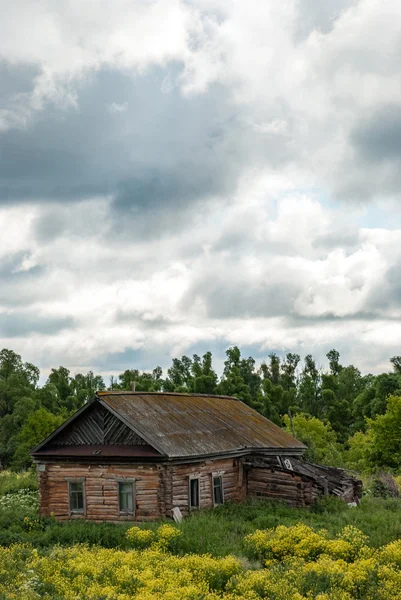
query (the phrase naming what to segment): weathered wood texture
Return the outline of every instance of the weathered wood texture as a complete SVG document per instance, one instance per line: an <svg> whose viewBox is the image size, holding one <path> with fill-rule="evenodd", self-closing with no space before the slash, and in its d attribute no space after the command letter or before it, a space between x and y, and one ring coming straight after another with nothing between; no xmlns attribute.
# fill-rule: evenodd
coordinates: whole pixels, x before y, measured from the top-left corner
<svg viewBox="0 0 401 600"><path fill-rule="evenodd" d="M140 521L153 520L172 516L172 509L177 506L185 517L189 512L189 482L191 477L199 477L200 499L200 508L213 508L213 474L222 476L224 502L241 502L248 496L252 497L259 496L286 502L290 505L299 507L312 505L320 495L328 493L338 495L348 501L357 500L360 489L358 480L348 476L342 470L312 465L304 461L298 461L294 458L284 467L279 457L249 457L216 459L183 464L106 464L102 465L96 464L63 462L59 463L45 462L38 466L40 497L40 514L46 515L54 514L57 519L81 519L115 521L135 520ZM135 479L135 515L119 515L118 496L118 480ZM84 478L85 484L86 514L69 514L68 480Z"/></svg>
<svg viewBox="0 0 401 600"><path fill-rule="evenodd" d="M294 457L282 457L278 456L266 457L255 455L247 458L245 462L248 484L248 495L260 495L285 501L295 506L303 506L311 504L320 496L328 494L335 495L347 502L359 502L362 495L362 482L342 469L312 464L305 460Z"/></svg>
<svg viewBox="0 0 401 600"><path fill-rule="evenodd" d="M213 499L213 472L222 476L224 499L225 502L240 502L244 496L244 491L242 488L242 459L234 458L236 459L220 459L210 460L198 463L179 465L171 465L168 469L165 477L166 487L166 514L170 517L172 508L178 507L184 516L189 514L189 480L190 476L199 476L200 480L200 508L210 508L214 506Z"/></svg>
<svg viewBox="0 0 401 600"><path fill-rule="evenodd" d="M52 441L52 445L57 446L110 444L144 445L148 442L146 442L109 411L101 405L94 403L79 419L73 422L57 435Z"/></svg>
<svg viewBox="0 0 401 600"><path fill-rule="evenodd" d="M318 495L318 490L313 481L303 477L299 474L280 471L263 467L250 467L247 473L247 492L248 496L260 496L285 502L292 506L299 507L312 505Z"/></svg>
<svg viewBox="0 0 401 600"><path fill-rule="evenodd" d="M178 506L184 515L189 515L189 476L200 476L200 508L213 508L213 485L212 474L217 473L222 476L224 501L240 502L245 496L245 490L242 485L243 481L241 459L220 459L182 465L151 465L147 466L123 465L96 465L65 463L42 463L43 472L39 471L40 507L40 514L48 516L52 513L58 520L71 519L82 519L115 521L136 520L140 521L158 519L172 516L172 509ZM68 499L68 479L85 478L86 514L70 514ZM135 515L120 515L118 505L118 480L135 479Z"/></svg>
<svg viewBox="0 0 401 600"><path fill-rule="evenodd" d="M106 465L68 464L54 464L50 463L45 465L45 471L39 473L40 495L40 514L47 516L53 513L56 518L60 520L71 519L81 519L115 521L137 520L142 521L157 519L164 516L164 503L160 493L163 470L158 466ZM68 479L85 478L86 514L69 515L68 490ZM118 496L118 480L135 479L135 515L119 515Z"/></svg>

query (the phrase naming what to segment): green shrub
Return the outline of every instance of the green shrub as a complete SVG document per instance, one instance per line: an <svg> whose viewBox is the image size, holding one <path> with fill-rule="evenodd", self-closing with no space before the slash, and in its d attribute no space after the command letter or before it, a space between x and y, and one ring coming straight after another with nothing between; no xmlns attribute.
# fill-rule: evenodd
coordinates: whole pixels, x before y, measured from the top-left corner
<svg viewBox="0 0 401 600"><path fill-rule="evenodd" d="M335 496L327 495L319 498L311 508L311 511L315 513L324 513L339 514L349 509L346 503L341 499Z"/></svg>
<svg viewBox="0 0 401 600"><path fill-rule="evenodd" d="M21 473L17 473L9 471L0 471L0 497L12 492L16 492L20 490L27 490L34 491L38 489L37 473L33 470L29 470Z"/></svg>

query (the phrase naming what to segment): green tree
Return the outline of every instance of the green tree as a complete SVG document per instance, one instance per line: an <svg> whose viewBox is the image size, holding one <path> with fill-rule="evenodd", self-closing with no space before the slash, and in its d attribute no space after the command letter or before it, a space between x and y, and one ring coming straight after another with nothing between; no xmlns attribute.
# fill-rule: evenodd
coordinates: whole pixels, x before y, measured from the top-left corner
<svg viewBox="0 0 401 600"><path fill-rule="evenodd" d="M76 397L75 403L77 408L92 399L97 391L105 390L105 384L102 377L94 374L90 369L86 374L77 374L71 379L70 386L72 395Z"/></svg>
<svg viewBox="0 0 401 600"><path fill-rule="evenodd" d="M32 464L32 460L29 454L30 450L45 438L56 428L62 423L64 419L61 415L57 416L51 413L44 408L40 408L30 415L24 424L18 436L18 445L12 458L11 467L15 470L25 470Z"/></svg>
<svg viewBox="0 0 401 600"><path fill-rule="evenodd" d="M301 373L298 389L298 403L302 411L316 417L320 417L322 414L321 391L321 378L315 362L311 355L306 355L304 362L304 367Z"/></svg>
<svg viewBox="0 0 401 600"><path fill-rule="evenodd" d="M370 458L372 465L382 468L388 468L401 469L401 396L390 396L387 401L387 410L383 415L379 415L374 419L368 419L368 433L371 437L370 450Z"/></svg>
<svg viewBox="0 0 401 600"><path fill-rule="evenodd" d="M352 403L352 422L350 425L350 433L360 430L365 431L367 424L367 418L374 418L378 415L385 413L387 406L387 400L390 395L401 395L401 377L395 373L383 373L376 376L368 375L362 378L361 390Z"/></svg>
<svg viewBox="0 0 401 600"><path fill-rule="evenodd" d="M193 381L193 372L192 361L188 356L184 355L180 359L174 358L172 362L172 366L167 370L167 377L164 383L164 390L171 392L175 391L184 393L193 391L194 382Z"/></svg>
<svg viewBox="0 0 401 600"><path fill-rule="evenodd" d="M395 356L391 358L390 357L390 361L396 374L401 374L401 356Z"/></svg>
<svg viewBox="0 0 401 600"><path fill-rule="evenodd" d="M75 403L75 399L73 398L72 379L70 375L70 371L66 368L61 365L58 369L52 368L47 381L48 384L53 384L57 390L59 397L59 405L66 408L70 410L72 409Z"/></svg>
<svg viewBox="0 0 401 600"><path fill-rule="evenodd" d="M336 466L343 466L343 459L340 444L339 446L336 434L329 423L325 423L317 418L302 414L296 414L292 420L296 438L307 446L307 450L305 453L306 458L310 461L325 465ZM286 430L292 434L292 429L289 416L285 414L284 419Z"/></svg>
<svg viewBox="0 0 401 600"><path fill-rule="evenodd" d="M350 437L347 444L348 448L345 454L345 461L348 468L353 469L362 473L366 473L370 471L372 467L371 453L372 443L372 436L370 431L366 433L358 431L351 437Z"/></svg>
<svg viewBox="0 0 401 600"><path fill-rule="evenodd" d="M218 377L212 366L212 353L209 351L204 354L201 361L200 357L195 354L193 357L192 369L193 377L193 390L195 393L210 394L216 394L217 390Z"/></svg>
<svg viewBox="0 0 401 600"><path fill-rule="evenodd" d="M10 349L3 349L0 353L0 418L13 412L16 400L23 396L30 396L35 389L39 378L39 370L29 363L23 363L21 357Z"/></svg>
<svg viewBox="0 0 401 600"><path fill-rule="evenodd" d="M223 375L218 388L220 394L234 396L238 398L248 405L253 406L259 393L256 382L261 380L257 374L253 372L255 361L252 359L242 359L240 350L236 345L226 351L227 360L224 363L224 368Z"/></svg>
<svg viewBox="0 0 401 600"><path fill-rule="evenodd" d="M339 362L340 355L338 351L334 349L331 349L326 355L329 361L330 373L335 376L339 375L340 371L341 373L342 368L341 364Z"/></svg>
<svg viewBox="0 0 401 600"><path fill-rule="evenodd" d="M3 465L7 465L16 446L16 437L24 421L37 406L36 397L37 391L36 387L39 379L39 370L30 363L23 363L21 356L8 349L3 349L0 353L0 460Z"/></svg>

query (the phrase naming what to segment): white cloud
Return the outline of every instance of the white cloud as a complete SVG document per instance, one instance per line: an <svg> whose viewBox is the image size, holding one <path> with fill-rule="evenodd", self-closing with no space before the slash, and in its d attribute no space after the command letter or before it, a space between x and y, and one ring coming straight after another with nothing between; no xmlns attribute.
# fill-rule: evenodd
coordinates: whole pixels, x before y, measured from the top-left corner
<svg viewBox="0 0 401 600"><path fill-rule="evenodd" d="M111 114L126 112L128 108L128 102L120 103L121 104L112 102L109 106L108 104L108 109Z"/></svg>
<svg viewBox="0 0 401 600"><path fill-rule="evenodd" d="M55 318L72 317L75 327L51 335L48 330L0 341L21 351L31 362L93 365L102 357L128 349L165 349L172 356L195 344L222 341L268 349L285 348L322 355L336 344L367 369L382 368L387 356L396 353L399 336L398 274L401 263L401 229L396 221L380 229L362 224L364 200L377 196L396 214L400 164L394 139L391 158L382 155L381 120L390 99L396 108L400 105L399 52L401 37L401 5L394 0L379 4L378 0L342 1L333 10L316 8L306 1L244 3L240 0L149 0L102 2L75 0L60 4L45 0L34 3L18 0L4 7L0 28L0 62L11 70L26 64L32 68L31 86L9 94L0 109L0 135L7 136L13 128L25 132L55 110L57 123L85 114L91 122L91 146L81 163L81 145L67 127L63 131L69 146L54 138L47 148L45 139L27 172L41 178L40 150L50 157L60 148L60 173L68 173L62 189L79 187L73 176L91 171L73 205L63 204L56 177L51 183L52 201L42 205L41 194L27 176L25 206L0 208L0 273L6 280L0 291L0 310L16 320L28 308ZM112 87L98 109L96 97L84 97L100 70L125 75L121 91ZM11 179L15 174L23 189L24 177L18 177L19 147L11 145L16 161L0 175L4 199L14 198ZM149 82L149 95L140 95L144 74L157 66L157 83ZM136 204L123 203L116 217L115 204L122 194L139 197ZM379 159L366 158L363 144L377 144ZM169 209L169 197L176 198L176 172L184 183L175 206ZM136 172L150 172L150 184L142 189ZM103 194L87 183L104 177ZM116 149L129 158L121 169ZM339 196L355 202L334 205ZM361 135L373 121L378 129ZM153 226L160 232L159 239L147 229ZM184 106L189 109L185 120L180 120ZM163 98L152 104L157 89ZM108 135L101 136L107 119Z"/></svg>
<svg viewBox="0 0 401 600"><path fill-rule="evenodd" d="M125 239L123 243L109 234L104 213L108 201L78 204L73 213L77 224L90 213L95 234L86 238L74 232L74 223L60 235L43 244L36 241L34 218L27 219L27 227L14 237L14 250L26 251L18 270L29 270L33 258L45 269L40 276L25 283L24 292L37 312L56 319L68 315L74 319L74 328L53 334L38 332L28 337L2 340L3 345L12 345L29 359L46 365L59 363L93 365L102 357L130 348L143 349L147 352L167 347L171 357L201 342L206 349L214 341L258 346L265 349L291 349L303 352L315 351L319 359L333 346L344 345L351 336L358 339L356 362L360 360L370 369L375 368L372 356L368 361L361 348L364 343L375 344L380 361L396 352L398 330L384 325L392 310L379 312L376 318L361 318L370 296L401 253L393 253L394 246L400 246L401 230L390 231L359 229L356 244L347 254L340 248L323 251L313 243L330 232L334 224L337 229L350 218L350 214L340 216L314 199L288 191L272 192L280 197L270 201L264 172L259 178L254 178L249 197L241 193L228 210L216 207L207 219L190 224L173 239L166 238L155 245L153 241ZM247 316L230 309L226 315L211 311L208 295L214 285L218 289L213 301L217 304L225 301L226 290L232 289L231 303L234 308L242 291L265 290L266 297L248 295ZM10 210L3 220L4 230L14 231L21 214ZM287 307L279 302L273 315L270 311L275 293L286 299L289 284L291 289ZM136 265L141 256L147 261L146 276L139 276ZM186 256L185 251L195 239L197 251ZM12 319L26 309L13 307ZM33 292L38 285L44 293L35 299ZM230 235L238 235L231 246L227 241ZM278 199L278 211L272 210ZM392 334L381 335L388 328ZM330 315L340 317L332 322ZM1 310L8 310L4 302Z"/></svg>

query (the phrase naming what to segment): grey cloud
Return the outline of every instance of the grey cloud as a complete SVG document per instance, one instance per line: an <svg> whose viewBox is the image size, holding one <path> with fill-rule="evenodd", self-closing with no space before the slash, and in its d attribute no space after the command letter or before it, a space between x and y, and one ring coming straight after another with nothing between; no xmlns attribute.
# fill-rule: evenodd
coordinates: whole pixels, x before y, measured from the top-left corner
<svg viewBox="0 0 401 600"><path fill-rule="evenodd" d="M263 281L259 282L227 272L227 277L223 283L221 277L205 276L196 282L188 292L183 300L183 308L189 309L193 304L200 301L206 308L207 317L218 319L234 318L271 317L280 316L293 311L293 304L300 290L299 286L291 282L271 283Z"/></svg>
<svg viewBox="0 0 401 600"><path fill-rule="evenodd" d="M150 330L155 330L159 331L164 330L170 326L175 324L178 322L161 316L154 316L154 317L147 315L145 310L141 311L137 310L117 310L115 316L115 322L119 324L138 325L141 329Z"/></svg>
<svg viewBox="0 0 401 600"><path fill-rule="evenodd" d="M60 236L66 228L65 218L55 210L52 212L48 212L38 217L34 224L35 236L38 241L43 242L49 242Z"/></svg>
<svg viewBox="0 0 401 600"><path fill-rule="evenodd" d="M313 241L313 247L317 249L321 249L329 251L338 248L353 250L360 244L360 234L359 230L346 229L344 230L334 230L318 236Z"/></svg>
<svg viewBox="0 0 401 600"><path fill-rule="evenodd" d="M121 373L126 369L137 369L147 371L151 371L157 366L162 366L165 376L167 368L171 365L170 346L161 345L157 347L128 348L120 352L108 353L98 358L94 367L95 372L103 371L110 372L114 371L116 375ZM108 384L108 379L106 375L106 381Z"/></svg>
<svg viewBox="0 0 401 600"><path fill-rule="evenodd" d="M28 271L20 271L19 268L23 260L31 255L30 249L26 249L2 257L0 263L0 278L3 282L7 279L17 279L23 277L29 277L33 275L36 276L41 269L40 267L34 267Z"/></svg>
<svg viewBox="0 0 401 600"><path fill-rule="evenodd" d="M220 189L222 180L227 179L227 168L223 169L227 151L235 158L236 150L231 141L226 149L227 122L231 117L227 102L227 92L217 87L208 94L193 98L186 98L175 88L168 95L161 91L164 72L156 68L146 75L135 78L117 71L101 71L78 90L79 109L71 108L58 111L51 106L25 130L10 130L3 133L0 151L0 200L4 202L29 199L42 200L74 200L97 195L116 195L116 207L136 206L139 210L149 202L154 205L174 202L177 197L187 199ZM110 114L108 107L111 102L127 103L127 110L117 115Z"/></svg>
<svg viewBox="0 0 401 600"><path fill-rule="evenodd" d="M26 312L6 313L0 313L0 336L7 338L12 338L25 336L34 333L38 333L46 335L54 335L65 329L71 329L74 325L74 320L70 317L60 317L62 318L40 316L30 311Z"/></svg>
<svg viewBox="0 0 401 600"><path fill-rule="evenodd" d="M390 160L394 160L399 162L401 153L401 107L397 105L390 105L385 107L381 107L373 112L369 117L359 122L351 133L351 142L361 158L369 162L374 163Z"/></svg>
<svg viewBox="0 0 401 600"><path fill-rule="evenodd" d="M372 310L385 314L392 310L401 311L401 261L388 268L383 279L377 287L372 292L367 302L367 306Z"/></svg>
<svg viewBox="0 0 401 600"><path fill-rule="evenodd" d="M389 317L383 319L383 316L377 311L367 309L357 311L344 315L339 315L333 312L328 312L321 315L305 316L307 315L294 314L285 316L285 323L290 327L296 327L303 326L312 327L320 325L318 324L331 323L348 323L354 321L365 321L372 322L376 320L398 320L395 318Z"/></svg>
<svg viewBox="0 0 401 600"><path fill-rule="evenodd" d="M323 2L316 2L316 0L298 0L297 5L297 9L298 17L296 23L295 36L298 42L308 37L311 32L316 30L326 34L331 31L336 21L342 14L346 10L353 6L357 5L360 0L326 0Z"/></svg>
<svg viewBox="0 0 401 600"><path fill-rule="evenodd" d="M50 274L48 268L42 265L36 265L29 269L25 270L20 270L21 263L25 258L29 258L30 254L30 250L25 250L8 255L2 258L0 262L0 306L10 309L17 307L27 307L38 301L49 301L59 296L64 291L60 288L60 284L56 287L49 285L47 278Z"/></svg>
<svg viewBox="0 0 401 600"><path fill-rule="evenodd" d="M247 166L269 164L277 168L296 157L296 149L292 143L290 107L281 100L265 111L265 120L284 119L290 130L284 135L266 135L255 129L250 118L231 102L231 90L215 83L205 94L185 96L176 85L166 94L161 88L167 69L154 68L140 76L133 77L130 73L103 69L78 86L78 108L71 107L58 110L50 105L27 128L10 130L2 134L0 148L0 204L22 201L62 203L100 196L110 197L112 201L108 232L116 236L132 235L133 228L138 238L155 237L188 225L194 204L218 197L227 197L234 192L239 177ZM52 216L51 212L37 219L36 232L39 241L46 242L60 235L69 226ZM167 67L172 80L179 77L181 66L177 64ZM126 106L126 110L116 114L110 114L109 106L113 103Z"/></svg>
<svg viewBox="0 0 401 600"><path fill-rule="evenodd" d="M39 69L33 65L15 64L12 65L4 62L0 63L0 79L1 83L0 90L0 109L11 108L18 96L22 94L26 94L32 91L34 84L34 78L39 74Z"/></svg>
<svg viewBox="0 0 401 600"><path fill-rule="evenodd" d="M362 118L357 118L349 136L351 152L342 159L336 172L336 181L333 182L338 198L346 200L352 200L365 203L373 198L388 198L401 199L401 179L401 107L394 105L381 106Z"/></svg>

